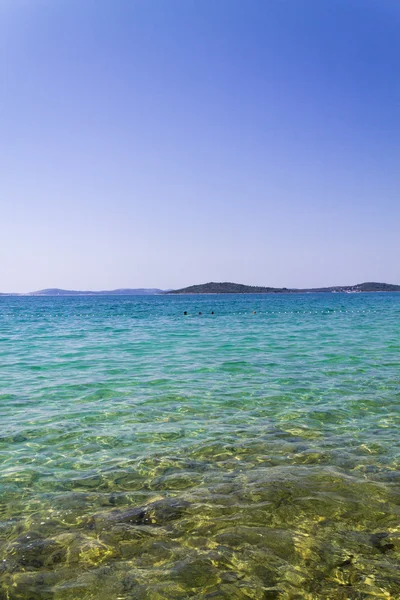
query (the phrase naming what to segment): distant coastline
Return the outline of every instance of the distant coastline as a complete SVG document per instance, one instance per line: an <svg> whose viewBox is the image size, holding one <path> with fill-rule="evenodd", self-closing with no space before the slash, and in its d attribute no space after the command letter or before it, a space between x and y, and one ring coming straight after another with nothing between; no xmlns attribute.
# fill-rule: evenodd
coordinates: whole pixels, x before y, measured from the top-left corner
<svg viewBox="0 0 400 600"><path fill-rule="evenodd" d="M147 296L152 295L207 294L288 294L311 293L341 293L384 292L400 292L400 285L375 282L367 282L350 286L338 286L315 288L280 288L257 286L251 286L229 282L210 282L203 284L195 285L175 290L164 290L156 288L124 288L112 290L90 291L68 290L57 288L50 288L27 293L0 293L0 296L98 296L131 296L136 295Z"/></svg>

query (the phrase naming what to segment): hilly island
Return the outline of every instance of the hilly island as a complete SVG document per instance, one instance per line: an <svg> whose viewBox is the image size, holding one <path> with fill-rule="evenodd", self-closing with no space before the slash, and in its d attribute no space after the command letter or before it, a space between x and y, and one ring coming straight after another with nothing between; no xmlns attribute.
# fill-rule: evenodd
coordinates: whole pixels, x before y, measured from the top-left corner
<svg viewBox="0 0 400 600"><path fill-rule="evenodd" d="M257 286L251 286L228 282L211 282L203 284L190 286L182 289L168 291L167 294L261 294L282 293L286 294L291 293L346 292L346 293L369 292L400 292L400 285L372 282L368 282L350 286L341 286L299 289L295 288L280 288Z"/></svg>

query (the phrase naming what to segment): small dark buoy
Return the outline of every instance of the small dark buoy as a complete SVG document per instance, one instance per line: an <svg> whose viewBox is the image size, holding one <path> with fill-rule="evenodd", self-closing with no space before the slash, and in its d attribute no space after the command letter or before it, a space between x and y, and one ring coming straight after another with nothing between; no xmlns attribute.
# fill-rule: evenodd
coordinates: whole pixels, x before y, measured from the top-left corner
<svg viewBox="0 0 400 600"><path fill-rule="evenodd" d="M184 313L185 317L187 315L187 311L184 311L183 315Z"/></svg>
<svg viewBox="0 0 400 600"><path fill-rule="evenodd" d="M256 314L256 311L253 311L253 314Z"/></svg>
<svg viewBox="0 0 400 600"><path fill-rule="evenodd" d="M202 315L202 312L199 312L199 315Z"/></svg>
<svg viewBox="0 0 400 600"><path fill-rule="evenodd" d="M211 314L214 315L214 311L211 311Z"/></svg>

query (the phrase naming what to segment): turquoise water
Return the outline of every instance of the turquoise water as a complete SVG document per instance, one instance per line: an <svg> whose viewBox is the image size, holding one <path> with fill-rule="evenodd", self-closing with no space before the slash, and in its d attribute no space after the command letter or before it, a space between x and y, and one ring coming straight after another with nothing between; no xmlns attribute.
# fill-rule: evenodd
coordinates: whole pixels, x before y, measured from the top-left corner
<svg viewBox="0 0 400 600"><path fill-rule="evenodd" d="M400 598L400 294L310 294L306 295L36 298L0 297L0 599L108 600L113 599L329 599Z"/></svg>

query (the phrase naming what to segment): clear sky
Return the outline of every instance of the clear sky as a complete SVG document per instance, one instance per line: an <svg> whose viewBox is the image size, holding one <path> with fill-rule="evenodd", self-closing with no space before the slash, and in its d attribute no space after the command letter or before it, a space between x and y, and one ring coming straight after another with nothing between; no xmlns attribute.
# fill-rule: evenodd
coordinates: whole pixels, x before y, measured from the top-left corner
<svg viewBox="0 0 400 600"><path fill-rule="evenodd" d="M24 292L42 288L106 289L121 287L177 287L210 281L232 281L250 284L295 287L359 283L363 281L400 282L400 1L390 0L0 0L0 291Z"/></svg>

